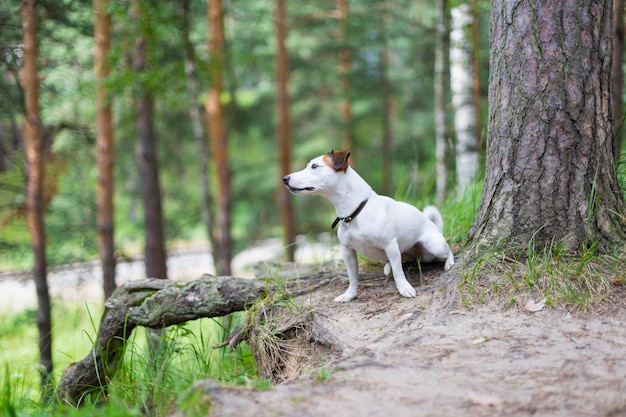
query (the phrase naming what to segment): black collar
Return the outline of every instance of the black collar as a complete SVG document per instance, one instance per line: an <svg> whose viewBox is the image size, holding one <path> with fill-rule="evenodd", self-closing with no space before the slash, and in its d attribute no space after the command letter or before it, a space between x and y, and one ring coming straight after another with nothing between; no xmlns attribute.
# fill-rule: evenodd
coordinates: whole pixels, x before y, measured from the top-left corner
<svg viewBox="0 0 626 417"><path fill-rule="evenodd" d="M352 212L349 216L345 217L337 217L332 224L331 229L334 229L340 221L343 221L344 223L348 223L352 221L362 210L368 201L368 199L365 199L365 200L361 202L354 212Z"/></svg>

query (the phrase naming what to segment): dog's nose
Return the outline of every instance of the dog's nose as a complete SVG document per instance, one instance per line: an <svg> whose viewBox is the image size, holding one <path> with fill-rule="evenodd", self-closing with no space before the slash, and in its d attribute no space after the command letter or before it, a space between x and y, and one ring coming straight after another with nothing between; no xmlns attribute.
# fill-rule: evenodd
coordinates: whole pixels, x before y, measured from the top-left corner
<svg viewBox="0 0 626 417"><path fill-rule="evenodd" d="M290 176L288 175L283 177L283 182L284 184L288 184L289 180L290 180Z"/></svg>

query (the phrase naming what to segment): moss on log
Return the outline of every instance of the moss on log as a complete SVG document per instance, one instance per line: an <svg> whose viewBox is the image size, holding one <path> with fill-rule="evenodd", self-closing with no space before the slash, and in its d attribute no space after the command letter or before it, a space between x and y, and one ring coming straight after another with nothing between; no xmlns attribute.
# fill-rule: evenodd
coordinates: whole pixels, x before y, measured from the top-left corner
<svg viewBox="0 0 626 417"><path fill-rule="evenodd" d="M118 288L106 302L97 337L91 352L82 360L69 366L64 372L57 389L57 395L62 401L78 406L89 393L100 391L106 392L106 387L115 373L126 342L136 326L158 329L200 318L219 317L245 309L264 294L269 285L264 281L231 277L217 277L205 275L193 281L183 283L157 279L147 279L127 282Z"/></svg>

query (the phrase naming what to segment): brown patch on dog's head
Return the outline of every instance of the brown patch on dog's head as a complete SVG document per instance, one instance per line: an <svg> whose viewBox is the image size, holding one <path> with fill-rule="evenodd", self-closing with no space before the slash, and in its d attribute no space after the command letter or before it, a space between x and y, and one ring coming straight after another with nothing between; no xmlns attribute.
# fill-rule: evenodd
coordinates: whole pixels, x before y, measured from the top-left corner
<svg viewBox="0 0 626 417"><path fill-rule="evenodd" d="M348 163L348 159L350 155L350 151L338 151L330 150L332 151L324 156L324 161L328 166L332 168L337 172L342 172L340 171L346 172L349 165Z"/></svg>

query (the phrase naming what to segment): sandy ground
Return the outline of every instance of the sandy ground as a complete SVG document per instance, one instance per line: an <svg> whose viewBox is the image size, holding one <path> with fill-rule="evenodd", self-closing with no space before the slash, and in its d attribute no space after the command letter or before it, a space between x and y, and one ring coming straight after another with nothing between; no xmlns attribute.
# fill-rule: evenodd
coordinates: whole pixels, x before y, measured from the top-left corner
<svg viewBox="0 0 626 417"><path fill-rule="evenodd" d="M225 387L210 381L200 381L195 384L212 401L211 416L326 416L330 417L373 416L626 416L626 308L623 302L606 314L574 315L561 309L547 308L532 314L521 307L508 309L488 304L469 309L458 305L452 292L434 282L418 288L418 296L414 299L401 298L395 290L393 281L381 277L365 282L355 300L346 304L332 303L332 299L344 290L346 283L342 280L301 301L319 320L326 333L331 333L332 350L338 352L320 367L300 369L301 377L268 390L257 390ZM319 344L314 335L308 343Z"/></svg>

